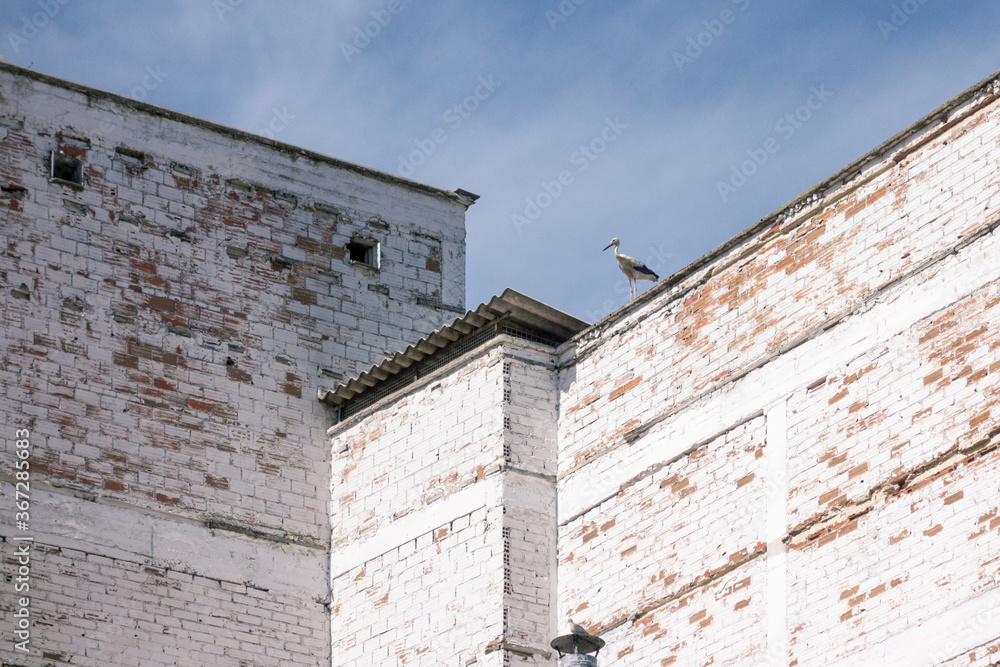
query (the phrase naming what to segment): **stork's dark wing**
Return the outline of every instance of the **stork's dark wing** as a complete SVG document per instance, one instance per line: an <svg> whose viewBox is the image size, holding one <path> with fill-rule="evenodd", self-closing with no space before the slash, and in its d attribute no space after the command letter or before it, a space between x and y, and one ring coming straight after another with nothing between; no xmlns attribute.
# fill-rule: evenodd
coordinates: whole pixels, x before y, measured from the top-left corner
<svg viewBox="0 0 1000 667"><path fill-rule="evenodd" d="M652 277L654 279L658 280L658 275L650 269L640 262L634 266L634 270L638 273L648 276Z"/></svg>

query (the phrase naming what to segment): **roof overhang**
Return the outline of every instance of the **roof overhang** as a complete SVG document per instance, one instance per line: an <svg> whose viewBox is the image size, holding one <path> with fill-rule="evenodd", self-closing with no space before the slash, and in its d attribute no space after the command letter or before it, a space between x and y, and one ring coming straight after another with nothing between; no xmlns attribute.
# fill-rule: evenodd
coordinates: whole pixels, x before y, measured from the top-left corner
<svg viewBox="0 0 1000 667"><path fill-rule="evenodd" d="M341 406L358 398L370 391L378 391L378 398L365 402L369 406L387 393L394 393L416 379L415 373L407 371L417 365L430 370L438 368L467 352L480 346L497 335L506 334L552 346L558 346L589 326L586 322L508 288L503 293L424 337L414 344L373 366L368 370L332 389L322 388L318 390L318 399L333 406Z"/></svg>

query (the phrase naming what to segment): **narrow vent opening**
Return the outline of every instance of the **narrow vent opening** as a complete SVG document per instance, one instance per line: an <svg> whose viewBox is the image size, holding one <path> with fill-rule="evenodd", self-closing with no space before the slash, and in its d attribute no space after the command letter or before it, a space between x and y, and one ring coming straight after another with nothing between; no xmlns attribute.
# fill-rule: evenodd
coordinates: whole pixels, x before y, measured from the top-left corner
<svg viewBox="0 0 1000 667"><path fill-rule="evenodd" d="M379 254L379 242L374 239L358 237L354 237L346 246L349 260L353 263L363 265L377 269L380 267Z"/></svg>
<svg viewBox="0 0 1000 667"><path fill-rule="evenodd" d="M82 163L80 159L66 154L59 151L52 151L50 163L50 177L53 179L67 182L79 185L83 183Z"/></svg>

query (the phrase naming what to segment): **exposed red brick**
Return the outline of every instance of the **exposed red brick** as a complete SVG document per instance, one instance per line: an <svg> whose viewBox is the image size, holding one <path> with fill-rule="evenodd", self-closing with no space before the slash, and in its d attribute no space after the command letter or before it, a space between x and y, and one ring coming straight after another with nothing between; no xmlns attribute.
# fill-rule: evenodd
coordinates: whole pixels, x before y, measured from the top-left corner
<svg viewBox="0 0 1000 667"><path fill-rule="evenodd" d="M298 287L292 287L292 298L296 301L305 305L315 305L317 302L317 294L313 291Z"/></svg>
<svg viewBox="0 0 1000 667"><path fill-rule="evenodd" d="M168 382L163 378L155 378L153 381L153 386L159 389L166 391L176 391L176 387Z"/></svg>
<svg viewBox="0 0 1000 667"><path fill-rule="evenodd" d="M991 414L991 410L985 410L974 417L970 419L969 424L971 428L975 428L989 419Z"/></svg>
<svg viewBox="0 0 1000 667"><path fill-rule="evenodd" d="M131 259L130 264L131 268L137 271L147 274L156 274L156 265L151 262L135 259Z"/></svg>
<svg viewBox="0 0 1000 667"><path fill-rule="evenodd" d="M176 496L170 496L166 494L157 492L155 495L155 499L160 502L165 504L172 505L178 505L180 502L180 498Z"/></svg>
<svg viewBox="0 0 1000 667"><path fill-rule="evenodd" d="M209 412L212 410L213 404L209 403L193 398L188 398L188 405L193 409L201 411Z"/></svg>
<svg viewBox="0 0 1000 667"><path fill-rule="evenodd" d="M949 505L963 498L964 496L964 491L961 490L945 498L944 503L945 505Z"/></svg>
<svg viewBox="0 0 1000 667"><path fill-rule="evenodd" d="M849 475L849 479L853 479L858 476L866 472L869 468L868 463L863 463L850 470Z"/></svg>
<svg viewBox="0 0 1000 667"><path fill-rule="evenodd" d="M623 395L628 391L638 386L642 379L641 376L634 379L622 386L612 391L609 396L609 401L613 401Z"/></svg>
<svg viewBox="0 0 1000 667"><path fill-rule="evenodd" d="M176 305L175 301L166 297L150 296L147 303L150 308L164 312L171 313L175 312Z"/></svg>
<svg viewBox="0 0 1000 667"><path fill-rule="evenodd" d="M832 405L834 403L840 400L848 395L848 389L845 388L836 394L828 400L828 404Z"/></svg>
<svg viewBox="0 0 1000 667"><path fill-rule="evenodd" d="M250 384L252 380L251 374L239 369L234 366L229 366L227 369L227 374L230 379L240 382Z"/></svg>
<svg viewBox="0 0 1000 667"><path fill-rule="evenodd" d="M817 501L821 504L825 504L830 502L836 498L840 494L840 490L836 488L826 493L821 495Z"/></svg>
<svg viewBox="0 0 1000 667"><path fill-rule="evenodd" d="M747 577L733 584L726 589L724 596L727 596L734 593L746 588L750 585L751 581L751 577Z"/></svg>
<svg viewBox="0 0 1000 667"><path fill-rule="evenodd" d="M124 354L117 352L113 352L112 354L113 364L127 368L138 369L138 357Z"/></svg>
<svg viewBox="0 0 1000 667"><path fill-rule="evenodd" d="M838 466L843 463L847 460L847 453L831 458L827 463L828 467L834 467Z"/></svg>
<svg viewBox="0 0 1000 667"><path fill-rule="evenodd" d="M928 375L923 378L923 384L926 385L930 384L942 378L943 374L942 368L937 370Z"/></svg>
<svg viewBox="0 0 1000 667"><path fill-rule="evenodd" d="M223 477L218 477L210 475L205 475L205 484L214 488L225 490L229 490L229 480Z"/></svg>
<svg viewBox="0 0 1000 667"><path fill-rule="evenodd" d="M850 218L859 213L867 207L867 203L864 201L858 203L854 206L848 209L845 214L845 218L849 219Z"/></svg>
<svg viewBox="0 0 1000 667"><path fill-rule="evenodd" d="M904 529L902 532L895 536L890 537L889 541L890 545L893 545L905 538L910 534L908 530Z"/></svg>
<svg viewBox="0 0 1000 667"><path fill-rule="evenodd" d="M866 198L866 204L870 205L878 200L884 196L888 189L884 186L874 192Z"/></svg>

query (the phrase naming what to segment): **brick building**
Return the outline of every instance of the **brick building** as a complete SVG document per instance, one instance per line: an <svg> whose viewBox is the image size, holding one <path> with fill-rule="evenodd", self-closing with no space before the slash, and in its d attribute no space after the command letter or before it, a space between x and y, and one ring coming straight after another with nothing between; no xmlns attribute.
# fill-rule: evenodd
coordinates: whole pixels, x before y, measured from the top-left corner
<svg viewBox="0 0 1000 667"><path fill-rule="evenodd" d="M438 190L6 65L0 65L0 162L4 331L3 557L5 638L16 628L17 537L31 535L31 653L0 644L0 659L15 665L495 665L552 663L550 641L570 616L606 640L603 665L1000 665L1000 246L1000 78L990 77L592 327L511 290L465 313L463 212L475 196ZM30 429L31 516L28 531L14 526L15 429Z"/></svg>
<svg viewBox="0 0 1000 667"><path fill-rule="evenodd" d="M14 582L3 584L1 661L16 665L313 665L329 663L329 451L325 436L333 412L316 399L317 388L348 378L464 311L464 212L475 196L440 190L165 110L0 63L0 213L4 240L0 266L3 295L2 374L4 415L2 529L5 576L17 572L14 537L32 536L30 654L12 649ZM14 526L15 429L30 430L30 522L25 532Z"/></svg>

